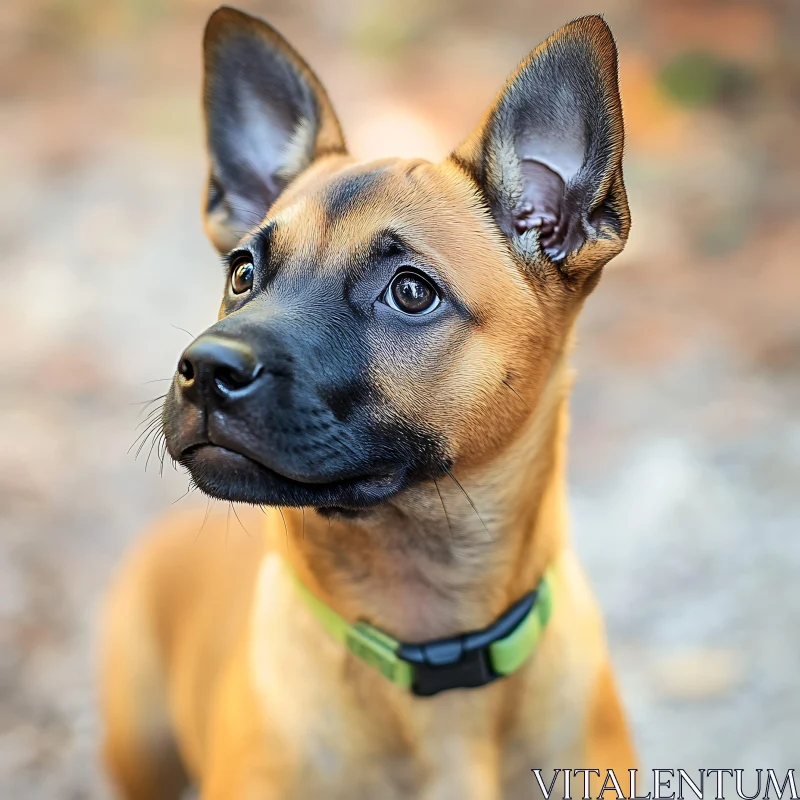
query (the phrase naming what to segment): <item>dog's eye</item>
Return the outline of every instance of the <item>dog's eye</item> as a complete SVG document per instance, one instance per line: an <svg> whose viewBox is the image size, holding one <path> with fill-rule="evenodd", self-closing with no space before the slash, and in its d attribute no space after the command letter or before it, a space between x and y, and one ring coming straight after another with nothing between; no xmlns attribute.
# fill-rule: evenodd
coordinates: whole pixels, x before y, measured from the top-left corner
<svg viewBox="0 0 800 800"><path fill-rule="evenodd" d="M239 256L234 262L232 266L231 279L231 287L234 294L241 294L253 288L254 269L252 260L249 254Z"/></svg>
<svg viewBox="0 0 800 800"><path fill-rule="evenodd" d="M412 272L402 272L394 277L385 291L383 298L384 302L391 307L406 314L419 315L431 312L442 302L436 290L430 282L419 274Z"/></svg>

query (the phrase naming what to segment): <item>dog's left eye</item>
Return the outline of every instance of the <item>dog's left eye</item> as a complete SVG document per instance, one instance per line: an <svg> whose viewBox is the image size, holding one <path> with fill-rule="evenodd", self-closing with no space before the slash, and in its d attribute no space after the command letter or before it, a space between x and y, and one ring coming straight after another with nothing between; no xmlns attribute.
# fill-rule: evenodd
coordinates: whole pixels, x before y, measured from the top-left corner
<svg viewBox="0 0 800 800"><path fill-rule="evenodd" d="M382 299L388 305L396 310L412 315L421 315L433 311L441 302L439 295L433 285L427 279L415 272L406 271L396 275L384 292Z"/></svg>
<svg viewBox="0 0 800 800"><path fill-rule="evenodd" d="M231 287L234 294L241 294L252 289L253 284L254 272L253 262L249 256L240 256L234 263L232 267L231 278Z"/></svg>

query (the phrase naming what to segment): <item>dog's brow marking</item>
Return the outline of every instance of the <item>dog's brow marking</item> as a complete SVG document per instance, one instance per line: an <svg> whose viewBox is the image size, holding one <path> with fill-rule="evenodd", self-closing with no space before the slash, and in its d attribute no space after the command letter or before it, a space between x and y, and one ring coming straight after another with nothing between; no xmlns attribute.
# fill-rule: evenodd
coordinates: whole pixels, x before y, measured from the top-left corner
<svg viewBox="0 0 800 800"><path fill-rule="evenodd" d="M271 221L259 227L254 237L260 246L265 250L269 248L273 237L276 226L275 221Z"/></svg>
<svg viewBox="0 0 800 800"><path fill-rule="evenodd" d="M363 258L368 261L375 261L381 258L390 258L398 256L404 253L413 251L398 233L391 229L386 229L376 232L363 246Z"/></svg>
<svg viewBox="0 0 800 800"><path fill-rule="evenodd" d="M328 188L323 197L323 205L329 219L334 219L345 215L356 207L357 202L362 201L382 182L384 169L379 168L359 174L343 176L334 181Z"/></svg>
<svg viewBox="0 0 800 800"><path fill-rule="evenodd" d="M391 228L387 228L375 234L368 246L370 255L375 258L382 256L387 257L394 255L408 254L422 263L429 263L431 259L424 252L412 245L408 238L398 231ZM395 253L385 253L389 249L398 251ZM438 252L433 255L439 256Z"/></svg>
<svg viewBox="0 0 800 800"><path fill-rule="evenodd" d="M412 246L395 230L388 228L377 232L368 239L355 246L350 253L348 263L348 272L345 278L345 293L347 294L356 283L368 273L375 263L382 260L397 259L404 255L409 255L421 264L427 263L427 258Z"/></svg>

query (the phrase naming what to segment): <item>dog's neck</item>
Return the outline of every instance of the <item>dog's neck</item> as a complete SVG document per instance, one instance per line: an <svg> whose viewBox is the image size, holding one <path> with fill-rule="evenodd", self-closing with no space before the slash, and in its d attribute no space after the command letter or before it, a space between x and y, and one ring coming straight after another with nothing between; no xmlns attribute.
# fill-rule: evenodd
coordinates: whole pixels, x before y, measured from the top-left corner
<svg viewBox="0 0 800 800"><path fill-rule="evenodd" d="M540 398L521 431L503 453L482 468L463 472L458 469L437 481L407 490L394 502L355 519L326 518L311 510L269 509L269 548L280 552L298 576L312 591L348 620L365 619L402 641L422 641L485 627L524 594L536 586L545 570L566 543L564 489L565 451L567 431L567 398L572 376L563 355L552 370Z"/></svg>

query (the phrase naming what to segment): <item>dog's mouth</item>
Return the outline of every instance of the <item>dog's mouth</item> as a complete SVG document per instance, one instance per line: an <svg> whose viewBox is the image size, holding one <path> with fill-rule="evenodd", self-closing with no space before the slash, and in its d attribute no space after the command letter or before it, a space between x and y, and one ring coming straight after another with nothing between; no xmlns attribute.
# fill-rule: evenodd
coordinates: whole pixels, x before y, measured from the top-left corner
<svg viewBox="0 0 800 800"><path fill-rule="evenodd" d="M310 478L301 479L285 475L245 454L205 441L186 448L178 459L189 471L198 487L206 494L217 499L261 505L275 505L350 510L366 508L379 504L400 491L406 483L406 471L400 468L391 472L370 473L331 480Z"/></svg>

